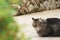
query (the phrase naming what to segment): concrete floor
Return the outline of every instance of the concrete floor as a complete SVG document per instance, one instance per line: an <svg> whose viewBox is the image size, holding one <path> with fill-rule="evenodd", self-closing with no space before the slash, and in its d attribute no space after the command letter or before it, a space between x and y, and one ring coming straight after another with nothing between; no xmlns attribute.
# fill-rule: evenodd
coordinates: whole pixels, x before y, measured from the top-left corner
<svg viewBox="0 0 60 40"><path fill-rule="evenodd" d="M60 40L60 37L39 37L39 36L36 31L32 26L32 17L37 18L41 18L45 19L51 17L55 17L60 18L60 9L55 9L57 10L52 10L40 12L35 13L31 14L29 14L21 16L14 17L15 21L20 25L21 24L25 24L25 26L22 30L26 35L26 36L31 38L31 40Z"/></svg>

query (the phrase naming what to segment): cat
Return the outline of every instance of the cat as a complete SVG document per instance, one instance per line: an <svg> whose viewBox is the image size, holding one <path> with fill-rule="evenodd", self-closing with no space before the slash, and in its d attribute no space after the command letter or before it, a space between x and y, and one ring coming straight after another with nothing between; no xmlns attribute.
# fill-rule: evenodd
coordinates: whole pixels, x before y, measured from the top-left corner
<svg viewBox="0 0 60 40"><path fill-rule="evenodd" d="M44 19L40 18L34 19L36 18L32 18L33 22L32 25L36 30L38 34L42 37L53 37L60 36L60 19L56 18L50 18Z"/></svg>

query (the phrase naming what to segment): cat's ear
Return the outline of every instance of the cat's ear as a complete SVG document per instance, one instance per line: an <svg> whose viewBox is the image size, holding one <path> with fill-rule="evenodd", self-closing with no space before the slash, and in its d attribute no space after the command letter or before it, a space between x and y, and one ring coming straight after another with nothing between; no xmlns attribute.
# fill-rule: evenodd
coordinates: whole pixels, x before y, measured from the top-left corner
<svg viewBox="0 0 60 40"><path fill-rule="evenodd" d="M42 20L44 19L40 18L38 19Z"/></svg>
<svg viewBox="0 0 60 40"><path fill-rule="evenodd" d="M32 20L35 20L33 17Z"/></svg>
<svg viewBox="0 0 60 40"><path fill-rule="evenodd" d="M39 18L40 23L41 21L45 21L41 18Z"/></svg>

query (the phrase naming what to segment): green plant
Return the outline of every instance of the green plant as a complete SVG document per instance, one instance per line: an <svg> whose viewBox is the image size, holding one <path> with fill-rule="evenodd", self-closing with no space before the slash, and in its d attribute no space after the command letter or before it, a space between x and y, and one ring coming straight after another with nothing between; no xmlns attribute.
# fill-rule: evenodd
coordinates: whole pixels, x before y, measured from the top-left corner
<svg viewBox="0 0 60 40"><path fill-rule="evenodd" d="M18 26L16 22L14 21L13 16L9 13L12 11L13 11L9 5L10 4L5 1L7 0L1 0L0 3L0 40L17 40L16 33L17 35L18 30Z"/></svg>
<svg viewBox="0 0 60 40"><path fill-rule="evenodd" d="M11 15L13 13L14 10L10 5L9 3L10 3L9 0L0 0L0 40L19 40L16 34L18 33L18 26L17 23L14 20L13 16ZM25 34L22 31L20 31L22 33L20 38L20 40L26 40ZM21 26L20 27L21 27ZM21 28L20 28L21 29Z"/></svg>

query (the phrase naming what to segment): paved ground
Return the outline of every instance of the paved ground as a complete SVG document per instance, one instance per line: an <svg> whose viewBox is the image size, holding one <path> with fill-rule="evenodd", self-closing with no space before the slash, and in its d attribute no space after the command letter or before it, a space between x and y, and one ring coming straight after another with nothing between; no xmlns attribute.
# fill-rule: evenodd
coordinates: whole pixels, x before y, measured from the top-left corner
<svg viewBox="0 0 60 40"><path fill-rule="evenodd" d="M53 10L47 11L39 12L31 14L24 15L22 16L14 17L18 24L20 25L21 24L25 24L25 26L22 30L26 35L26 36L31 38L33 40L60 40L60 37L39 37L35 30L34 29L31 24L32 24L32 17L36 18L40 18L40 17L45 19L51 17L56 17L60 18L60 9L55 9L57 10Z"/></svg>

